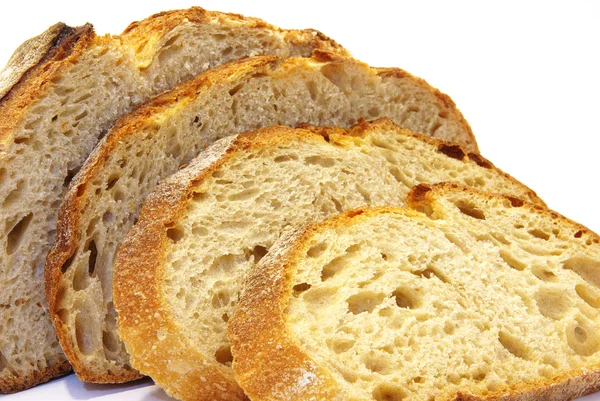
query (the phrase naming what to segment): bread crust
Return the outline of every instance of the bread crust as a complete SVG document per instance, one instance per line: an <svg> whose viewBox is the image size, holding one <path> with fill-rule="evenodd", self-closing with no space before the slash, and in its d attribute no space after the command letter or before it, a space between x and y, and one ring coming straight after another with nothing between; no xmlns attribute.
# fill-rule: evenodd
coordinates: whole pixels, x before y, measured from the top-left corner
<svg viewBox="0 0 600 401"><path fill-rule="evenodd" d="M23 376L6 378L0 377L0 393L5 394L15 393L32 387L58 377L63 376L71 372L72 368L68 361L65 359L53 365L41 370L32 370Z"/></svg>
<svg viewBox="0 0 600 401"><path fill-rule="evenodd" d="M443 141L401 129L392 120L384 118L373 122L362 120L352 128L316 127L305 125L300 129L277 126L229 137L210 148L205 157L199 158L184 170L166 180L146 200L138 221L127 237L116 260L113 286L114 300L118 315L119 335L125 343L134 367L153 378L159 385L164 383L171 395L181 399L217 399L218 395L207 390L194 398L189 394L197 394L201 384L198 379L211 373L219 378L221 387L226 385L230 394L241 394L239 388L229 372L208 365L177 374L173 373L172 365L201 366L205 357L195 349L181 333L176 320L169 312L169 301L162 292L164 262L171 243L166 230L176 226L185 213L188 204L205 180L237 154L247 152L252 149L264 149L297 141L320 143L330 142L334 146L348 146L358 137L363 138L380 130L392 130L419 139L438 148L443 145L456 146ZM309 359L294 351L292 353L270 358L283 366L299 364L313 375L321 371L312 366ZM531 200L544 204L533 192L523 185L524 192L528 193ZM325 399L335 399L336 390L332 387L331 391L327 390ZM466 163L475 163L463 152L464 156L461 160ZM170 388L176 381L177 391ZM157 333L161 333L161 340L157 339ZM69 216L78 214L70 212Z"/></svg>
<svg viewBox="0 0 600 401"><path fill-rule="evenodd" d="M419 219L427 224L429 219L423 214L412 209L392 207L366 207L343 213L323 222L308 224L285 233L262 260L258 268L253 269L246 280L245 287L253 290L244 292L237 310L229 322L228 333L231 344L236 378L246 393L254 401L273 400L307 400L302 393L292 391L298 380L297 371L301 371L304 365L319 367L301 347L288 329L285 311L293 290L292 285L296 271L297 259L307 252L310 238L324 230L341 228L378 214L395 213ZM586 368L577 369L563 375L549 379L540 379L532 383L517 384L508 390L492 392L484 395L469 390L445 395L440 401L525 401L544 400L559 401L570 400L600 391L600 364ZM432 189L437 191L456 190L491 198L503 198L510 201L510 197L486 193L459 185L442 183L434 185L421 185L408 196L412 203L419 200L418 206L422 206ZM311 384L310 400L344 399L332 378L326 374L317 373ZM557 219L570 226L576 231L584 227L544 207L525 202L518 207L525 207L548 218ZM599 236L589 230L585 233L598 242ZM268 366L267 372L254 373L263 366ZM330 396L330 391L338 397Z"/></svg>

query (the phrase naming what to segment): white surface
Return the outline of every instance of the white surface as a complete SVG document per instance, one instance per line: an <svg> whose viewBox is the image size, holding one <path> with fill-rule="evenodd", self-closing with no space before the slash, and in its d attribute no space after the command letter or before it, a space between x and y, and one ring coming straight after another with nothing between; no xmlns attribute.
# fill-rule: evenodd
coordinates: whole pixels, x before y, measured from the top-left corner
<svg viewBox="0 0 600 401"><path fill-rule="evenodd" d="M92 22L99 33L120 33L130 22L163 10L199 5L209 9L234 12L258 17L285 28L311 27L322 31L345 46L358 58L375 66L397 66L423 78L452 97L472 126L483 154L501 168L529 185L554 209L596 231L600 232L600 216L595 208L598 203L598 148L600 108L600 2L591 1L547 2L506 1L502 2L400 2L396 1L336 2L305 0L293 2L236 1L149 1L131 2L106 0L93 2L56 0L39 2L11 0L0 2L0 65L4 65L13 50L24 40L41 32L48 26L60 20L72 26ZM15 395L0 397L4 401L26 400L85 399L144 401L169 399L162 391L146 382L123 386L109 387L81 384L73 376ZM585 399L600 401L600 394Z"/></svg>

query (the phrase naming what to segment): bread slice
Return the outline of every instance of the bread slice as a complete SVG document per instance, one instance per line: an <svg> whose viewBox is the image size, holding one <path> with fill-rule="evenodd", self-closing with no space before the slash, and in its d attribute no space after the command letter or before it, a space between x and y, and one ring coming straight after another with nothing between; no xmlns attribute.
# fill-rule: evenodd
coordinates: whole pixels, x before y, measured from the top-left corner
<svg viewBox="0 0 600 401"><path fill-rule="evenodd" d="M96 36L91 25L73 29L60 23L21 46L0 75L0 242L0 393L24 389L70 370L56 337L46 310L43 287L43 268L46 255L55 233L58 208L69 183L97 142L119 116L141 102L181 81L218 64L250 55L309 56L314 49L345 52L333 41L314 31L284 31L255 19L192 8L155 15L144 21L132 24L121 37ZM131 369L124 371L116 369L104 379L138 376ZM111 337L107 334L107 359L113 357ZM113 318L99 312L109 326Z"/></svg>
<svg viewBox="0 0 600 401"><path fill-rule="evenodd" d="M488 194L471 189L443 186L432 189L421 187L411 194L431 216L403 208L367 208L344 213L321 223L286 233L248 276L238 309L229 324L236 378L251 400L373 400L377 401L468 400L569 400L600 390L600 268L599 236L550 210L511 198Z"/></svg>
<svg viewBox="0 0 600 401"><path fill-rule="evenodd" d="M80 377L88 381L112 381L129 377L106 373L110 371L130 371L127 354L117 338L111 289L114 258L123 238L135 220L142 201L158 181L176 171L179 166L188 162L204 148L219 138L274 124L295 125L301 123L351 125L361 116L389 116L410 128L461 142L470 150L477 148L467 123L450 99L420 80L398 69L374 69L358 61L324 52L317 52L312 58L296 58L256 57L216 68L173 89L121 119L94 151L69 189L59 215L57 240L49 254L46 267L46 289L52 316L62 345Z"/></svg>
<svg viewBox="0 0 600 401"><path fill-rule="evenodd" d="M227 321L235 309L240 284L246 272L264 256L285 227L322 219L342 211L364 205L402 205L409 190L415 183L452 180L541 202L531 190L495 168L487 160L476 154L468 154L459 146L403 130L388 119L371 123L364 122L349 130L338 128L315 128L297 129L274 127L220 140L185 168L163 182L149 197L136 224L122 246L115 267L114 300L118 315L119 334L131 356L132 365L151 377L171 395L182 400L244 399L232 376L231 357L225 331Z"/></svg>

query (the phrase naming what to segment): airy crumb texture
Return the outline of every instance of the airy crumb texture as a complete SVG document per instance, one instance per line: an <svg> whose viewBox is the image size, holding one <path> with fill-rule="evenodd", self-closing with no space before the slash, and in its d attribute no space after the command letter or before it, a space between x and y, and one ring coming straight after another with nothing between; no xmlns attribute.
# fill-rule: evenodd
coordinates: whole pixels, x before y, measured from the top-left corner
<svg viewBox="0 0 600 401"><path fill-rule="evenodd" d="M70 370L53 329L45 304L43 284L44 260L56 233L57 212L70 182L98 141L120 116L138 104L188 78L218 64L257 54L267 54L285 57L293 55L309 56L314 49L345 52L334 42L315 31L284 31L257 20L194 8L157 15L131 26L123 36L97 37L89 24L75 29L59 23L41 35L26 42L17 50L0 76L0 243L0 392L19 391ZM111 288L94 287L99 305L86 304L81 295L73 294L74 309L96 314L102 326L100 348L79 332L76 347L70 346L69 337L61 331L60 316L56 316L60 339L79 376L90 381L121 381L140 376L128 366L125 352L119 352L119 343L114 337L114 317L102 307L103 293ZM89 260L86 274L94 275L95 244L86 243ZM87 317L81 315L75 324L85 326Z"/></svg>
<svg viewBox="0 0 600 401"><path fill-rule="evenodd" d="M459 400L568 400L591 393L600 388L600 268L599 236L545 208L517 200L451 185L417 186L409 196L415 207L429 210L430 217L410 209L392 208L359 209L285 235L251 272L245 284L238 311L228 324L237 380L252 400L304 400L309 393L314 400L347 399L384 401Z"/></svg>
<svg viewBox="0 0 600 401"><path fill-rule="evenodd" d="M47 291L51 312L64 348L72 350L72 362L79 361L93 371L108 369L128 370L128 357L116 333L112 295L113 262L122 240L137 218L141 203L158 182L176 171L217 139L275 124L295 126L302 123L351 127L359 118L388 116L408 128L430 135L458 141L465 145L463 155L477 147L468 125L451 100L424 82L400 70L372 68L361 62L329 53L317 52L312 58L255 57L216 68L187 82L160 96L120 120L90 156L66 195L60 210L57 239L47 258ZM86 375L75 365L77 373L86 380L99 380L96 376Z"/></svg>
<svg viewBox="0 0 600 401"><path fill-rule="evenodd" d="M459 146L403 130L388 119L371 123L363 122L352 129L274 127L221 140L159 186L149 197L137 223L122 246L116 263L114 288L120 335L130 353L133 366L151 377L171 395L186 400L224 397L205 376L209 372L220 379L218 383L231 398L240 391L232 377L230 350L225 327L237 306L239 289L246 272L261 259L286 227L320 219L363 205L402 205L411 187L417 183L450 180L497 192L503 192L541 203L531 190L492 166L490 162L476 154L468 154ZM336 273L334 265L327 274Z"/></svg>

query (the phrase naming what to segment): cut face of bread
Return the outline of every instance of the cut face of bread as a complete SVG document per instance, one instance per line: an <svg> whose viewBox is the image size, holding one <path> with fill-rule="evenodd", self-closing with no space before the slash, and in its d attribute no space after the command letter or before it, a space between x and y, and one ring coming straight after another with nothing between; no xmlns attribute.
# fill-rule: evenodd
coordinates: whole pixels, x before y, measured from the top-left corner
<svg viewBox="0 0 600 401"><path fill-rule="evenodd" d="M150 376L170 394L184 400L205 399L238 399L243 396L232 377L230 348L226 336L226 324L236 307L240 285L246 272L261 259L286 227L321 219L361 205L402 205L409 190L415 183L451 180L540 202L531 190L495 168L479 155L468 155L458 146L402 130L388 119L372 123L363 123L348 131L337 128L296 129L276 127L220 140L186 167L166 180L149 197L138 221L123 244L116 263L114 288L120 335L130 353L133 366ZM324 274L335 276L337 267L333 264Z"/></svg>
<svg viewBox="0 0 600 401"><path fill-rule="evenodd" d="M157 15L129 27L121 37L97 37L90 24L76 29L58 23L42 35L27 42L17 51L0 75L0 245L0 392L11 392L26 388L70 370L57 339L46 309L43 286L43 268L46 255L55 235L58 209L69 183L97 142L119 116L141 102L179 82L218 64L257 54L309 56L314 49L345 52L336 44L314 31L284 31L257 20L194 8ZM107 328L104 348L99 350L109 362L110 372L102 365L99 380L116 381L138 376L119 355L119 343L110 337L113 330ZM66 352L71 357L81 378L91 380L96 377L77 365L79 350L64 343ZM100 309L97 316L105 326L114 327L114 318ZM80 336L80 345L85 348L88 340Z"/></svg>
<svg viewBox="0 0 600 401"><path fill-rule="evenodd" d="M112 294L112 276L114 258L123 238L136 219L142 201L160 179L170 175L217 139L261 127L279 124L295 126L301 123L351 125L360 117L387 115L406 126L430 135L441 136L464 143L470 151L476 146L470 129L450 99L420 80L400 70L375 69L355 60L318 52L313 58L294 58L256 57L216 68L167 92L120 120L94 151L71 186L60 211L57 240L48 256L46 270L46 290L56 330L79 375L87 380L101 380L102 374L83 374L83 368L96 372L129 368L127 355L116 335Z"/></svg>
<svg viewBox="0 0 600 401"><path fill-rule="evenodd" d="M600 248L597 235L547 209L507 198L461 189L456 192L448 189L422 199L420 206L434 210L435 219L409 209L391 208L359 209L283 236L247 277L239 307L228 325L237 380L252 400L404 400L566 400L592 393L600 387L599 287Z"/></svg>

